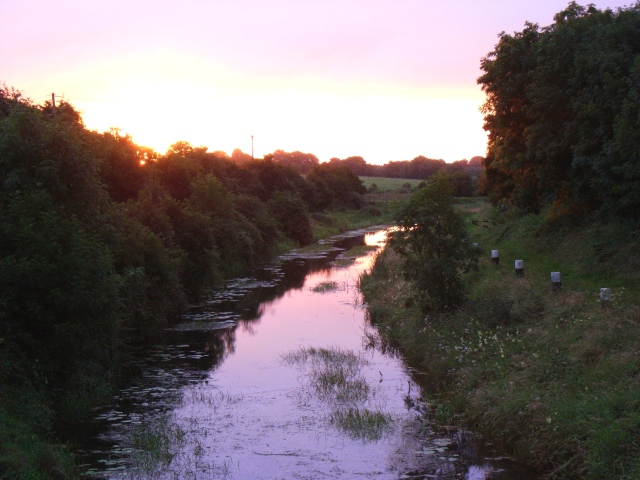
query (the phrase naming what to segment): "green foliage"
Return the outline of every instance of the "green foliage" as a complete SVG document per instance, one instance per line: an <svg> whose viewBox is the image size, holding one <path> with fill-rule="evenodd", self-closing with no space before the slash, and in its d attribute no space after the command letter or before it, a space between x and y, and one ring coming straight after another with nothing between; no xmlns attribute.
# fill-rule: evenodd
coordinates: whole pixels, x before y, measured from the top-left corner
<svg viewBox="0 0 640 480"><path fill-rule="evenodd" d="M97 220L98 210L106 201L98 175L98 164L90 157L83 140L83 130L80 126L50 119L29 104L17 103L7 116L0 120L0 176L3 188L0 192L0 197L11 196L14 192L32 188L45 189L50 195L53 202L64 207L66 212L76 215L84 222L89 223Z"/></svg>
<svg viewBox="0 0 640 480"><path fill-rule="evenodd" d="M296 241L302 246L310 244L313 240L313 235L305 204L301 199L285 192L277 192L268 203L270 211L277 221L280 230L288 237Z"/></svg>
<svg viewBox="0 0 640 480"><path fill-rule="evenodd" d="M470 234L486 251L477 271L464 276L469 298L456 312L427 315L410 305L411 285L402 275L404 259L388 248L377 259L373 271L360 280L372 320L382 333L381 346L400 349L409 365L419 370L428 388L430 404L435 399L438 412L445 411L447 424L457 422L485 436L521 460L537 468L545 478L580 479L630 479L638 477L638 432L640 417L637 347L640 340L638 272L638 224L614 218L604 219L594 215L576 226L547 221L544 214L522 217L500 214L501 223L486 228L468 223ZM489 213L477 202L462 206L473 219L489 218ZM598 301L599 287L610 286L614 293L614 301L604 309ZM563 277L562 292L552 292L549 283L549 271L560 270ZM525 259L525 277L514 276L513 259ZM500 249L500 265L490 263L489 248Z"/></svg>
<svg viewBox="0 0 640 480"><path fill-rule="evenodd" d="M290 167L275 162L268 157L264 160L249 162L245 166L252 171L262 186L260 190L254 193L264 201L268 201L278 192L284 192L295 195L304 200L308 207L314 205L315 197L315 191L312 184L308 182L297 172Z"/></svg>
<svg viewBox="0 0 640 480"><path fill-rule="evenodd" d="M90 144L94 150L93 154L100 159L100 177L103 181L110 197L114 200L119 202L136 198L144 184L147 164L153 160L155 154L149 149L142 148L134 144L130 136L122 136L116 128L90 139Z"/></svg>
<svg viewBox="0 0 640 480"><path fill-rule="evenodd" d="M289 153L282 150L275 150L271 156L272 160L283 165L289 166L301 174L306 175L313 167L319 163L318 159L314 154L304 153L297 151Z"/></svg>
<svg viewBox="0 0 640 480"><path fill-rule="evenodd" d="M395 215L398 226L397 230L391 233L390 246L405 258L404 271L415 283L421 294L420 302L426 311L443 310L459 305L464 297L461 279L461 275L477 264L479 252L470 243L461 218L454 209L451 185L445 175L438 175L433 177L424 188L417 189L408 200L400 204Z"/></svg>
<svg viewBox="0 0 640 480"><path fill-rule="evenodd" d="M325 208L328 207L337 207L360 208L364 205L364 201L361 195L366 193L366 189L357 175L345 166L327 163L323 164L315 165L307 175L307 180L316 185L321 194L321 206Z"/></svg>
<svg viewBox="0 0 640 480"><path fill-rule="evenodd" d="M45 190L26 193L17 193L0 211L0 285L2 312L11 340L17 342L31 358L39 358L47 375L57 379L55 385L63 385L65 378L76 369L76 362L97 363L107 367L112 352L114 335L118 328L117 314L119 278L113 269L111 254L97 238L86 231L77 219L66 217L61 208L54 205L50 196Z"/></svg>
<svg viewBox="0 0 640 480"><path fill-rule="evenodd" d="M604 206L623 214L637 212L640 205L637 167L638 135L638 56L640 52L640 8L637 4L614 11L597 9L592 5L584 7L572 1L566 9L558 13L553 24L544 28L527 23L524 30L511 35L502 33L495 49L482 60L483 75L477 80L487 95L483 110L489 140L483 187L494 204L509 203L526 212L536 212L548 205L554 205L553 214L584 211Z"/></svg>
<svg viewBox="0 0 640 480"><path fill-rule="evenodd" d="M249 159L238 154L232 160L220 152L208 153L206 148L177 141L164 156L140 146L114 128L103 134L85 129L80 114L69 104L35 106L17 91L0 86L0 477L44 478L74 473L64 465L68 458L67 450L46 445L56 433L75 430L87 420L96 406L108 399L112 385L123 377L131 351L148 343L191 302L199 302L206 289L228 277L243 274L274 254L286 236L303 245L314 240L308 211L321 212L319 187L282 162ZM334 188L354 205L362 202L360 181L345 169L332 169L327 188L330 198ZM310 167L318 163L314 156L292 154L290 160L301 161Z"/></svg>
<svg viewBox="0 0 640 480"><path fill-rule="evenodd" d="M468 173L461 171L457 171L449 176L449 180L452 186L453 191L453 195L457 197L470 197L474 195L476 190L472 177Z"/></svg>
<svg viewBox="0 0 640 480"><path fill-rule="evenodd" d="M185 257L177 248L165 248L160 237L139 222L127 215L126 208L113 212L110 248L114 256L115 266L121 277L121 307L120 312L123 328L119 339L126 345L138 345L168 323L169 317L176 313L186 302L179 276L181 260Z"/></svg>

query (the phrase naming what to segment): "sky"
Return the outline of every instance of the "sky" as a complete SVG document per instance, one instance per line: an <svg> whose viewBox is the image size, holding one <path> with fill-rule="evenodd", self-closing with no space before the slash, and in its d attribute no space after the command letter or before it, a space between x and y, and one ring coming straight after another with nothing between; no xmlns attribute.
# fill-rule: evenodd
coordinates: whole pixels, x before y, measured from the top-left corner
<svg viewBox="0 0 640 480"><path fill-rule="evenodd" d="M451 162L486 154L486 134L479 109L485 97L475 80L481 75L480 60L494 49L500 32L522 31L526 20L544 26L553 22L553 15L568 6L565 0L184 0L110 0L0 0L0 82L15 88L40 105L54 94L81 110L86 127L100 132L114 127L132 136L134 141L164 154L170 144L181 141L230 153L237 148L258 158L278 149L316 154L320 161L359 155L370 163L382 164L392 160L409 160L419 155ZM616 8L632 3L618 0L594 0L596 8Z"/></svg>

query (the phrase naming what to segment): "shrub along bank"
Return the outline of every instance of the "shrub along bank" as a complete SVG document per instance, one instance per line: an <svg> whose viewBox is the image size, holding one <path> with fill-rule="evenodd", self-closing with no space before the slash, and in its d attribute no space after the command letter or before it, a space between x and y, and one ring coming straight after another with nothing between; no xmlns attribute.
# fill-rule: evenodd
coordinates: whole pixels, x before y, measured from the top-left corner
<svg viewBox="0 0 640 480"><path fill-rule="evenodd" d="M36 105L14 90L0 86L0 478L66 478L73 475L69 452L49 444L72 433L88 433L85 427L94 406L109 398L112 387L136 372L130 355L153 339L188 304L200 301L207 289L227 278L248 272L285 247L309 244L313 239L312 215L325 215L328 210L364 207L364 187L355 174L341 166L316 165L304 176L270 158L235 161L223 153L177 141L164 156L137 144L116 130L101 133L85 129L80 114L68 103Z"/></svg>
<svg viewBox="0 0 640 480"><path fill-rule="evenodd" d="M419 306L415 284L405 279L402 256L388 248L379 255L372 271L361 279L361 287L369 306L370 318L384 333L382 340L399 349L411 364L425 374L425 391L436 419L459 424L479 432L549 478L575 479L640 479L640 334L638 225L602 218L550 220L542 214L519 217L501 209L492 210L480 200L460 199L458 207L465 220L472 242L477 242L482 253L478 271L465 274L466 300L457 311L426 312ZM552 292L550 274L553 270L562 272L562 291ZM599 288L611 287L614 299L605 307L599 300ZM524 259L524 278L514 275L515 259ZM492 248L500 251L500 263L496 265L489 259ZM475 224L471 220L490 220Z"/></svg>

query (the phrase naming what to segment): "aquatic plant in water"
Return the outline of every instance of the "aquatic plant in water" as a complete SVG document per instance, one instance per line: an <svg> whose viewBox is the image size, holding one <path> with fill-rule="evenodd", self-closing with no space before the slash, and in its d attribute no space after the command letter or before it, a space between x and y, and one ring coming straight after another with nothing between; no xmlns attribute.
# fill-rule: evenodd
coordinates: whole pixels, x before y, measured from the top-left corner
<svg viewBox="0 0 640 480"><path fill-rule="evenodd" d="M370 385L362 373L362 367L369 365L369 361L360 354L334 347L328 348L307 347L290 352L282 356L282 361L290 365L297 365L303 368L308 368L307 375L309 383L303 385L303 389L312 394L321 401L329 405L331 412L327 420L351 437L366 440L378 440L394 423L391 415L382 411L379 405L372 405L378 390Z"/></svg>
<svg viewBox="0 0 640 480"><path fill-rule="evenodd" d="M315 286L311 289L314 293L322 293L322 294L336 291L340 288L337 282L333 281L329 281L327 282L322 282Z"/></svg>

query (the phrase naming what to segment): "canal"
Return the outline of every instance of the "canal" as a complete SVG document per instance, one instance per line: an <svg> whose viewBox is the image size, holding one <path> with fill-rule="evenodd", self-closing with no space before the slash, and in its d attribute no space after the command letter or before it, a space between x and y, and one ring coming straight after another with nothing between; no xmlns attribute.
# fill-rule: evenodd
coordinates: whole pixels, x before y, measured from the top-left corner
<svg viewBox="0 0 640 480"><path fill-rule="evenodd" d="M254 277L237 279L210 293L204 304L196 307L167 330L165 340L136 361L141 376L116 394L111 404L95 413L95 433L78 451L86 476L93 478L167 478L289 479L356 478L528 479L535 478L470 435L457 429L439 427L424 420L425 405L414 376L397 355L370 347L378 333L367 321L366 308L357 287L360 274L371 267L376 252L385 243L385 229L352 232L326 242L310 253L291 253L257 272Z"/></svg>

